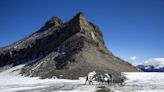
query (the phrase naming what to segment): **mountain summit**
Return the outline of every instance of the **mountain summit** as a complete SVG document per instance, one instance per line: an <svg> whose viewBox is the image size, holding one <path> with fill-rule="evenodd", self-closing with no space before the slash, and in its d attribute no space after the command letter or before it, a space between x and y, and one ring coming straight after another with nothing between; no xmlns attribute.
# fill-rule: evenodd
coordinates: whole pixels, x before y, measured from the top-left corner
<svg viewBox="0 0 164 92"><path fill-rule="evenodd" d="M76 79L80 77L86 76L90 71L103 72L112 73L114 76L114 80L118 80L119 79L118 75L122 72L132 72L139 71L137 68L115 56L107 49L104 42L102 33L97 26L92 23L85 18L83 13L81 12L80 12L68 22L64 22L60 19L57 17L53 17L45 23L45 24L41 29L27 37L21 40L6 47L0 48L0 67L3 67L7 65L15 66L21 64L26 64L26 66L21 70L21 74L28 76L39 76L42 78L50 78L54 76L63 78Z"/></svg>

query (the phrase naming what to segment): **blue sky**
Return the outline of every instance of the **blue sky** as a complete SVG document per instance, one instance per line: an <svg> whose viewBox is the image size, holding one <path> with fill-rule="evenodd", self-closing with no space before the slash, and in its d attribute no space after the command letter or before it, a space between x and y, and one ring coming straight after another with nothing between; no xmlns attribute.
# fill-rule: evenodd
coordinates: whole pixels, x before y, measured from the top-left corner
<svg viewBox="0 0 164 92"><path fill-rule="evenodd" d="M0 47L8 45L36 31L43 26L45 22L53 16L59 16L62 20L67 21L73 17L77 12L81 11L85 14L86 18L91 21L95 24L99 26L104 35L104 38L107 46L115 55L120 57L126 60L132 61L134 63L138 62L139 63L152 58L157 58L164 57L164 0L84 0L43 0L0 0L0 12L1 10L0 19Z"/></svg>

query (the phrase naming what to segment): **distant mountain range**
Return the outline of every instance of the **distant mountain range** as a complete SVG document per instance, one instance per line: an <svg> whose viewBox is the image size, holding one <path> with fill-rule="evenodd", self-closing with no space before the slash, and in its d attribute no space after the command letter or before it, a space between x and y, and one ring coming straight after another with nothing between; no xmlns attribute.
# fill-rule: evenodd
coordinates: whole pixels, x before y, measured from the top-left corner
<svg viewBox="0 0 164 92"><path fill-rule="evenodd" d="M147 62L143 64L136 66L145 72L164 72L164 61L162 60L158 60L158 59L162 59L163 58L158 58L157 60L152 60L149 62Z"/></svg>

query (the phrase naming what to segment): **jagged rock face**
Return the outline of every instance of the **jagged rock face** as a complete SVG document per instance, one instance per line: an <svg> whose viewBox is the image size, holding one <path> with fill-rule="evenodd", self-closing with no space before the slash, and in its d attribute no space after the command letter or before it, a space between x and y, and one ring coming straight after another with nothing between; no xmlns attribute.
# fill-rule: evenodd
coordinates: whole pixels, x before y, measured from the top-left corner
<svg viewBox="0 0 164 92"><path fill-rule="evenodd" d="M25 38L7 47L1 48L0 51L0 66L4 66L10 64L16 65L22 63L27 63L27 65L22 69L21 73L28 76L39 76L43 78L50 78L54 76L60 77L64 78L75 79L79 77L86 76L86 74L92 71L112 73L115 77L115 79L118 79L118 76L120 72L139 71L137 68L113 55L106 47L103 38L103 36L98 27L93 24L87 20L81 12L68 22L64 22L58 18L56 17L51 18L40 30ZM30 64L26 62L31 61Z"/></svg>

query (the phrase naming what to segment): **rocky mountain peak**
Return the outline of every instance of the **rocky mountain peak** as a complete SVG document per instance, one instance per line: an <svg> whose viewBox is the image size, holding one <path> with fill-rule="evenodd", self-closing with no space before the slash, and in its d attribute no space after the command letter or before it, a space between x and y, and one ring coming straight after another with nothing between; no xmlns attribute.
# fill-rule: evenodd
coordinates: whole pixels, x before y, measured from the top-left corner
<svg viewBox="0 0 164 92"><path fill-rule="evenodd" d="M79 21L83 19L85 19L84 14L81 12L77 13L74 17L73 20L79 20Z"/></svg>
<svg viewBox="0 0 164 92"><path fill-rule="evenodd" d="M76 14L69 22L69 23L74 24L78 24L79 26L88 25L88 20L87 20L82 12L80 12Z"/></svg>
<svg viewBox="0 0 164 92"><path fill-rule="evenodd" d="M53 26L60 26L64 24L64 23L61 19L56 16L53 16L50 20L49 19L41 29L40 31L46 30L52 27Z"/></svg>
<svg viewBox="0 0 164 92"><path fill-rule="evenodd" d="M4 47L2 51L0 48L0 52L4 52L0 55L0 67L11 64L14 66L21 64L26 64L26 65L21 71L22 74L29 76L39 76L43 78L50 78L54 76L59 77L63 74L62 78L76 79L80 77L86 76L89 72L93 71L102 72L108 72L112 73L115 77L114 81L119 79L119 73L122 72L134 71L138 71L136 67L135 67L115 56L106 48L103 38L102 34L99 28L85 18L83 13L81 12L80 12L74 16L71 20L67 22L63 22L60 18L56 17L53 17L45 23L45 24L40 30L25 38L7 47Z"/></svg>
<svg viewBox="0 0 164 92"><path fill-rule="evenodd" d="M78 17L84 17L84 13L82 12L77 13L75 16Z"/></svg>
<svg viewBox="0 0 164 92"><path fill-rule="evenodd" d="M57 26L58 25L62 25L63 23L63 21L59 18L57 16L53 16L50 20L48 20L46 24L52 24Z"/></svg>
<svg viewBox="0 0 164 92"><path fill-rule="evenodd" d="M96 40L95 37L96 37L103 42L102 40L103 36L101 32L99 31L99 27L95 25L91 22L88 20L87 19L84 15L83 12L81 12L77 13L68 23L68 26L71 27L72 27L72 29L80 32L84 34L85 36L90 37L95 40Z"/></svg>

